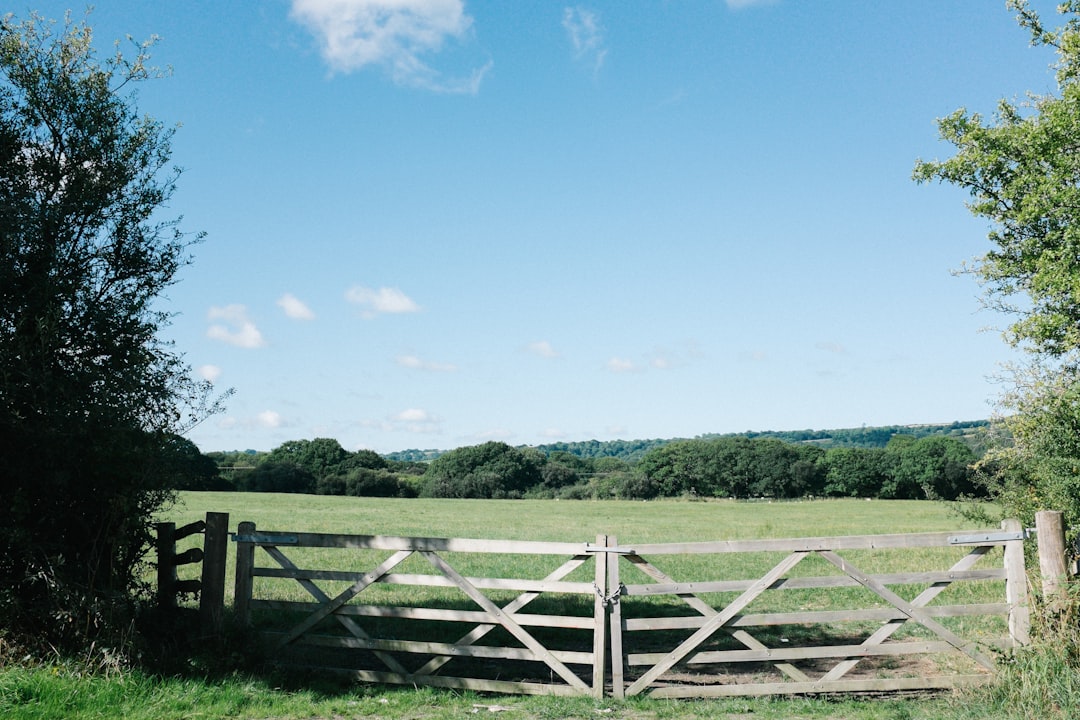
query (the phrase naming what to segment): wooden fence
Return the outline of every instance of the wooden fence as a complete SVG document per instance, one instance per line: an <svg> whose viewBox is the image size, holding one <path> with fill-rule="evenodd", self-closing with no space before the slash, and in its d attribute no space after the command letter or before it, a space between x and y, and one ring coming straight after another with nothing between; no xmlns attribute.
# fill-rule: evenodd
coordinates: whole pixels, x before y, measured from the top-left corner
<svg viewBox="0 0 1080 720"><path fill-rule="evenodd" d="M344 672L361 681L435 686L507 693L677 697L911 690L954 687L987 681L994 672L993 649L1027 642L1028 622L1023 529L1014 521L997 530L822 538L623 545L602 534L592 544L267 532L242 522L237 533L235 608L238 621L257 630L273 660ZM313 548L343 553L333 569L304 567ZM522 577L538 556L550 559L537 577ZM938 568L895 569L916 560L941 562ZM301 587L305 599L280 599L285 587ZM476 573L486 563L498 567L498 575Z"/></svg>
<svg viewBox="0 0 1080 720"><path fill-rule="evenodd" d="M174 522L156 523L157 579L157 593L158 607L162 612L171 613L177 611L177 596L181 594L197 594L199 598L199 626L201 634L208 637L220 637L223 629L224 611L224 595L229 536L229 514L211 512L206 514L206 518L177 528ZM178 580L177 567L202 562L200 579ZM176 553L176 542L200 533L203 537L202 547L192 547L180 553Z"/></svg>

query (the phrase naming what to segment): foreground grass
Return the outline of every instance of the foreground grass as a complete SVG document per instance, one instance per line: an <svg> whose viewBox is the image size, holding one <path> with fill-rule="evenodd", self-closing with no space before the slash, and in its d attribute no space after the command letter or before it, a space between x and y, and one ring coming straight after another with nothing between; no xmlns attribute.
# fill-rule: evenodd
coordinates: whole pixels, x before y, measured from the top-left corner
<svg viewBox="0 0 1080 720"><path fill-rule="evenodd" d="M362 685L331 685L317 678L301 681L236 674L205 679L194 669L183 677L155 677L136 671L88 677L77 667L0 667L0 717L13 719L156 719L351 720L358 717L412 720L454 718L496 710L506 719L607 718L633 720L688 718L891 720L992 720L1011 717L998 695L982 694L861 698L788 698L667 701L636 698L625 702L576 698L486 696L461 692ZM586 541L603 532L634 543L950 530L966 527L944 504L846 500L790 503L676 502L437 501L223 493L186 493L164 518L181 524L202 518L207 511L229 512L232 531L241 520L255 521L261 530L294 530L341 533Z"/></svg>
<svg viewBox="0 0 1080 720"><path fill-rule="evenodd" d="M553 720L565 718L606 718L610 720L661 720L666 718L765 720L938 720L946 718L994 720L1008 717L983 710L969 713L957 698L793 699L732 699L687 701L639 700L620 702L582 698L526 697L498 697L424 689L408 689L365 686L292 689L263 680L241 677L212 680L150 677L134 671L109 677L85 677L64 668L11 668L0 673L0 716L8 720L225 720L350 720L362 718L384 718L388 720L440 720L494 712L507 720Z"/></svg>

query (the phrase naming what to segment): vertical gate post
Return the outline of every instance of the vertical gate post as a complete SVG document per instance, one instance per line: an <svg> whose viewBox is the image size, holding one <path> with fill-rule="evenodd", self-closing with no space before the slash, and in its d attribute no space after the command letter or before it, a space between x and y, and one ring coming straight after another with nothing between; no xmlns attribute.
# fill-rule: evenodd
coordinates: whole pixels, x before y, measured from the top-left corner
<svg viewBox="0 0 1080 720"><path fill-rule="evenodd" d="M1006 577L1006 600L1010 607L1008 621L1010 638L1014 645L1027 645L1030 639L1030 610L1028 604L1027 579L1025 565L1023 539L1005 541L1004 546L1004 562ZM1007 519L1002 521L1002 529L1007 532L1022 532L1023 528L1018 519Z"/></svg>
<svg viewBox="0 0 1080 720"><path fill-rule="evenodd" d="M611 596L616 596L610 607L609 624L612 688L612 697L616 699L624 699L624 677L623 624L621 610L621 602L618 596L621 585L619 570L620 564L618 554L610 553L603 553L613 555L608 562L607 593ZM610 535L607 539L608 547L618 547L617 538Z"/></svg>
<svg viewBox="0 0 1080 720"><path fill-rule="evenodd" d="M202 570L199 615L201 632L204 636L218 638L222 636L224 617L224 599L226 564L228 545L228 529L229 517L228 513L207 512L205 521L204 552Z"/></svg>
<svg viewBox="0 0 1080 720"><path fill-rule="evenodd" d="M1065 608L1067 573L1065 559L1065 535L1062 512L1045 510L1036 513L1035 517L1038 540L1038 550L1044 602L1047 610L1051 615L1058 615Z"/></svg>
<svg viewBox="0 0 1080 720"><path fill-rule="evenodd" d="M253 590L254 544L242 539L255 533L256 525L252 522L242 522L238 524L237 535L237 544L236 567L234 598L234 607L237 624L243 628L250 626L250 604Z"/></svg>
<svg viewBox="0 0 1080 720"><path fill-rule="evenodd" d="M596 698L602 698L604 693L604 682L606 662L605 651L607 636L607 580L609 557L609 553L605 552L594 553L594 586L596 590L594 598L593 679L592 695ZM607 547L608 539L606 535L596 535L596 546Z"/></svg>
<svg viewBox="0 0 1080 720"><path fill-rule="evenodd" d="M157 589L158 607L162 610L168 611L176 608L176 584L175 543L175 523L169 522L156 523L157 579Z"/></svg>

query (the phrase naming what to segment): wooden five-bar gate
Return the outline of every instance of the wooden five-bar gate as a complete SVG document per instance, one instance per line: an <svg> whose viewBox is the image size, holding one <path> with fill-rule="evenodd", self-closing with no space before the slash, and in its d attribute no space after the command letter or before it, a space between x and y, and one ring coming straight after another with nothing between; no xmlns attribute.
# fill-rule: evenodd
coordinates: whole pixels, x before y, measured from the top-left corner
<svg viewBox="0 0 1080 720"><path fill-rule="evenodd" d="M580 543L323 534L257 530L253 523L240 523L236 536L235 615L255 633L272 661L346 673L362 681L532 694L680 697L914 690L984 683L995 671L994 652L1027 641L1028 607L1023 545L1026 532L1014 521L1000 529L889 535L656 544L620 543L608 535Z"/></svg>

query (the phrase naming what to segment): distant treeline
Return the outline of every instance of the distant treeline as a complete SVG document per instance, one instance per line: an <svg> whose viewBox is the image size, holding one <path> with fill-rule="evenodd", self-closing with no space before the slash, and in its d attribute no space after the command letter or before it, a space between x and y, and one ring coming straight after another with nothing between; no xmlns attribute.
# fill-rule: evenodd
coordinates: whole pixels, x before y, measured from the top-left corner
<svg viewBox="0 0 1080 720"><path fill-rule="evenodd" d="M367 496L475 498L645 499L665 497L785 498L836 496L909 499L928 498L954 499L962 495L980 495L971 467L979 457L988 422L897 428L882 445L880 428L820 433L759 433L700 437L690 440L559 443L537 447L514 447L497 441L443 452L429 461L405 460L368 451L348 452L334 439L289 441L269 452L209 453L202 478L186 486L193 488ZM776 435L796 436L796 442Z"/></svg>
<svg viewBox="0 0 1080 720"><path fill-rule="evenodd" d="M697 439L710 439L740 437L749 438L772 438L791 443L811 443L826 449L838 447L884 448L894 435L908 435L919 438L935 435L952 437L967 443L978 456L984 455L986 438L990 423L986 419L939 424L897 425L825 430L764 431L748 431L741 433L711 434L700 435ZM685 438L659 439L559 442L535 446L546 454L564 452L585 459L611 457L635 463L653 449ZM431 449L425 450L412 449L386 454L388 460L430 462L447 451Z"/></svg>

